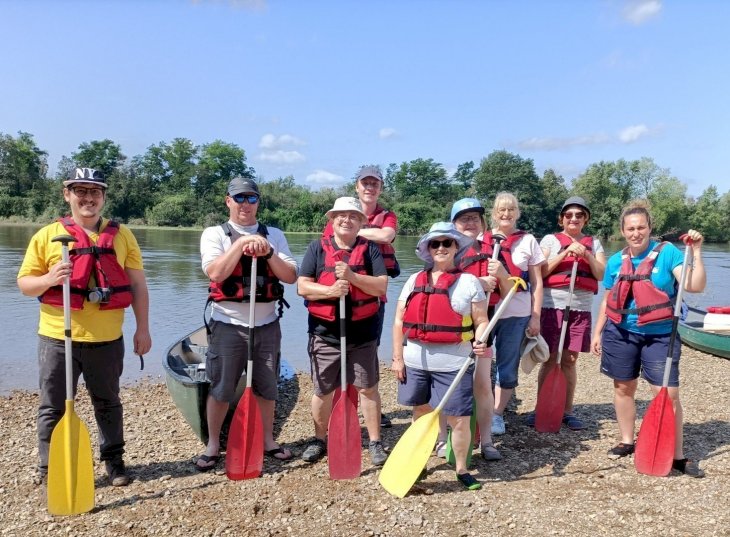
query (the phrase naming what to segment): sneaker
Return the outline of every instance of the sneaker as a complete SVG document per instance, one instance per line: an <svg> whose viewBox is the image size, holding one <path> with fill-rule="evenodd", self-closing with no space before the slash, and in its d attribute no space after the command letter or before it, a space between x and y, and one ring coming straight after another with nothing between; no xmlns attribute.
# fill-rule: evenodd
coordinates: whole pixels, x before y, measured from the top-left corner
<svg viewBox="0 0 730 537"><path fill-rule="evenodd" d="M497 461L502 459L501 453L491 444L483 444L481 447L481 452L482 458L486 461Z"/></svg>
<svg viewBox="0 0 730 537"><path fill-rule="evenodd" d="M577 431L582 430L586 428L586 426L583 421L578 418L578 417L571 413L572 414L565 414L562 421L570 430Z"/></svg>
<svg viewBox="0 0 730 537"><path fill-rule="evenodd" d="M628 444L621 442L609 450L608 453L610 458L619 458L627 456L633 454L635 449L635 444Z"/></svg>
<svg viewBox="0 0 730 537"><path fill-rule="evenodd" d="M463 486L469 490L478 490L482 488L482 486L472 475L468 473L462 474L456 474L457 479Z"/></svg>
<svg viewBox="0 0 730 537"><path fill-rule="evenodd" d="M491 433L497 436L504 435L506 431L505 424L503 416L496 414L494 414L492 418Z"/></svg>
<svg viewBox="0 0 730 537"><path fill-rule="evenodd" d="M686 458L682 459L677 459L673 460L672 467L673 469L678 471L683 474L695 478L701 478L705 475L704 471L699 468L698 463L689 459Z"/></svg>
<svg viewBox="0 0 730 537"><path fill-rule="evenodd" d="M385 414L381 413L381 420L380 422L381 428L390 428L392 427L392 423L391 421Z"/></svg>
<svg viewBox="0 0 730 537"><path fill-rule="evenodd" d="M382 466L386 461L388 457L385 451L380 440L370 441L368 449L370 455L371 463L375 466Z"/></svg>
<svg viewBox="0 0 730 537"><path fill-rule="evenodd" d="M127 473L123 460L119 459L105 461L105 466L111 485L116 487L125 486L130 483L130 479Z"/></svg>
<svg viewBox="0 0 730 537"><path fill-rule="evenodd" d="M525 424L530 427L535 427L536 413L534 412L531 413L526 416L525 420Z"/></svg>
<svg viewBox="0 0 730 537"><path fill-rule="evenodd" d="M327 451L325 441L317 438L315 438L313 442L308 446L302 454L302 458L305 462L309 462L311 463L319 461L325 455Z"/></svg>
<svg viewBox="0 0 730 537"><path fill-rule="evenodd" d="M446 449L447 443L444 441L439 441L436 443L435 450L436 456L440 458L446 458Z"/></svg>

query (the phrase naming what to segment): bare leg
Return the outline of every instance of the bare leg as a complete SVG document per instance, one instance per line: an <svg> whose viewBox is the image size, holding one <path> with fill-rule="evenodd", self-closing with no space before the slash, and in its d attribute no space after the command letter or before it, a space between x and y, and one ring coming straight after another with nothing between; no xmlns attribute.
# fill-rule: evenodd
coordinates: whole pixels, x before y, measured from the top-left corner
<svg viewBox="0 0 730 537"><path fill-rule="evenodd" d="M566 380L566 392L565 413L568 414L572 413L574 397L577 384L577 370L576 366L578 355L576 351L564 350L562 354L561 363L561 368Z"/></svg>
<svg viewBox="0 0 730 537"><path fill-rule="evenodd" d="M380 440L381 405L381 401L378 389L378 383L369 388L358 388L362 408L362 412L366 428L367 428L370 441L376 441Z"/></svg>
<svg viewBox="0 0 730 537"><path fill-rule="evenodd" d="M491 424L494 407L494 397L492 392L491 375L491 358L479 358L475 371L474 384L473 388L476 404L477 421L481 437L480 442L483 445L492 445Z"/></svg>
<svg viewBox="0 0 730 537"><path fill-rule="evenodd" d="M313 395L311 404L312 410L312 414L315 430L315 437L321 440L325 439L327 432L329 419L332 409L332 401L334 392L330 392L329 394L323 396Z"/></svg>
<svg viewBox="0 0 730 537"><path fill-rule="evenodd" d="M456 417L448 415L447 420L452 429L452 434L451 438L453 451L455 456L456 470L456 474L462 474L468 471L466 463L467 456L467 452L470 448L471 437L470 424L470 416L462 416Z"/></svg>
<svg viewBox="0 0 730 537"><path fill-rule="evenodd" d="M622 442L626 444L633 444L636 414L635 398L635 394L639 380L635 379L630 381L622 381L614 380L614 403L617 421Z"/></svg>
<svg viewBox="0 0 730 537"><path fill-rule="evenodd" d="M222 426L229 408L229 403L219 401L209 395L206 402L206 415L208 426L209 437L204 454L208 456L215 456L219 454L220 450L220 434ZM195 463L202 468L208 465Z"/></svg>
<svg viewBox="0 0 730 537"><path fill-rule="evenodd" d="M503 415L504 411L507 406L512 395L514 390L513 388L503 388L499 386L495 386L495 408L494 413L499 415Z"/></svg>

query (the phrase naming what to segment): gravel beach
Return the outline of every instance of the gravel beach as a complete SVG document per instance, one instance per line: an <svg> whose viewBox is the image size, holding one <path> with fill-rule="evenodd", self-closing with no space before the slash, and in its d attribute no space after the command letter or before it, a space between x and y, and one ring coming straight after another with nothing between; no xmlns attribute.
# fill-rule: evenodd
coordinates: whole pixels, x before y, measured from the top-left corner
<svg viewBox="0 0 730 537"><path fill-rule="evenodd" d="M534 408L537 373L522 376L516 404L506 416L507 434L495 440L505 459L488 463L475 455L472 469L484 487L479 491L464 491L443 459L430 458L428 476L402 500L388 495L377 482L378 471L371 466L364 448L362 477L352 481L329 481L326 460L310 466L297 458L283 464L267 458L262 478L236 482L227 480L221 463L217 472L197 473L190 460L203 449L171 401L164 384L149 382L123 390L127 447L126 461L134 482L126 488L109 487L102 465L96 460L96 507L92 512L74 517L52 517L46 511L45 490L31 481L37 458L35 423L38 394L18 391L0 399L0 424L3 432L0 459L0 536L58 535L336 535L340 536L481 535L672 535L681 536L730 535L730 412L729 408L730 362L684 347L681 368L687 457L700 460L707 477L696 480L674 472L664 479L636 474L631 457L612 461L605 452L617 442L610 381L598 373L598 360L590 355L580 356L576 411L591 427L578 433L563 428L559 434L539 434L524 424L524 416ZM313 432L309 410L312 384L305 373L284 383L277 415L278 440L299 456ZM410 412L395 402L396 386L390 371L382 369L383 410L393 419L393 428L383 430L385 445L391 448L409 424ZM88 427L96 450L96 432L86 392L81 389L75 409ZM640 414L651 400L649 388L642 382L638 394Z"/></svg>

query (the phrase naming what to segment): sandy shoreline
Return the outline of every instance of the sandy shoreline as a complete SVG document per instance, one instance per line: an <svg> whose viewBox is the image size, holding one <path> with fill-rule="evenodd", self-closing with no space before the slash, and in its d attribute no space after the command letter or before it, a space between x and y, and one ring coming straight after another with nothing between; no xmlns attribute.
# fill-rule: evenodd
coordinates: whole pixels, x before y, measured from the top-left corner
<svg viewBox="0 0 730 537"><path fill-rule="evenodd" d="M610 460L605 451L616 443L617 430L613 416L610 381L598 373L596 358L581 355L576 408L591 426L578 434L564 428L558 435L541 435L523 424L524 414L534 409L536 374L522 375L517 408L507 415L508 434L496 440L505 460L490 464L475 456L474 473L484 485L482 491L464 491L454 479L453 470L434 456L428 463L429 475L421 487L402 500L389 496L377 483L377 474L363 449L363 474L359 479L345 482L329 481L326 460L311 466L297 459L283 465L267 459L261 479L232 482L221 472L200 475L192 467L190 459L202 449L161 384L146 383L123 389L128 466L134 481L128 488L108 487L102 464L96 463L96 509L89 514L65 518L48 516L44 491L30 482L36 460L35 429L37 393L17 391L0 399L0 424L4 433L0 458L0 491L4 499L0 508L0 535L110 535L211 535L234 534L261 535L600 535L730 535L728 492L730 472L730 412L728 408L730 361L706 355L685 347L682 360L682 397L685 409L686 455L699 460L708 477L693 479L673 473L666 479L637 475L630 459ZM301 373L285 384L277 419L278 440L299 455L312 434L309 412L311 381ZM394 427L383 431L385 444L392 447L409 424L409 411L395 403L395 381L384 369L381 385L385 411L393 418ZM85 392L77 398L76 410L89 429L95 446L96 432ZM649 388L642 384L639 391L640 411L650 402Z"/></svg>

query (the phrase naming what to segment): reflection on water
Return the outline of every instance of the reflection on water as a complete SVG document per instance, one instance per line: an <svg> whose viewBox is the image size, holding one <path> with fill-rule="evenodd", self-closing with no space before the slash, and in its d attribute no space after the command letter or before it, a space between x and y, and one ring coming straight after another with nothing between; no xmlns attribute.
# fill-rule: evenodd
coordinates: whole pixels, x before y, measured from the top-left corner
<svg viewBox="0 0 730 537"><path fill-rule="evenodd" d="M134 231L142 249L150 294L150 321L153 343L152 351L145 357L145 371L139 371L139 359L131 353L131 340L135 325L131 308L127 311L124 330L127 350L123 380L129 382L145 377L160 378L163 374L161 362L165 349L175 341L201 325L208 283L200 267L199 248L200 231L171 229L142 229ZM38 301L21 295L14 280L29 240L36 229L29 226L0 226L0 295L3 304L2 323L6 334L18 334L0 347L0 361L4 373L0 379L0 395L16 388L33 389L37 388L36 335L38 319ZM308 371L309 367L306 351L306 310L293 285L286 285L286 297L292 308L285 311L282 323L282 355L295 370ZM726 245L709 245L704 254L709 280L707 293L687 297L690 303L696 305L726 304L730 288L730 247ZM387 327L392 326L393 307L405 279L423 265L415 255L416 237L398 237L395 244L402 271L401 277L389 282L385 326L379 354L382 361L390 362L391 335ZM286 234L294 257L300 261L314 234ZM608 252L615 252L622 244L608 244Z"/></svg>

